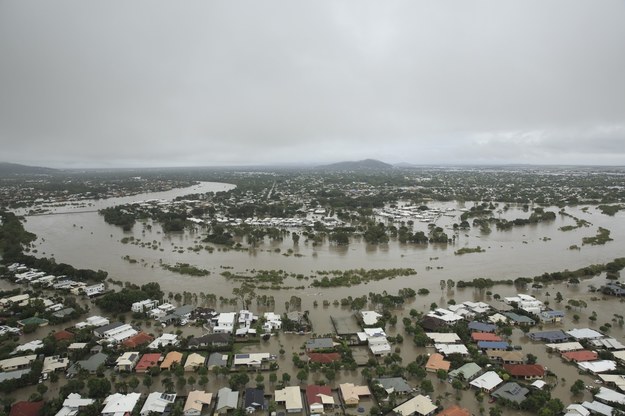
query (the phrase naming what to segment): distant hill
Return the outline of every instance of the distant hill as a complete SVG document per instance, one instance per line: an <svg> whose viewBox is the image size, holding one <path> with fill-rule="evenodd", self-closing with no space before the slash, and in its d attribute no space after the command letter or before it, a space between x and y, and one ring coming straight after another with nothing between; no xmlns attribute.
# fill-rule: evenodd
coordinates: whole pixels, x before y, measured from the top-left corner
<svg viewBox="0 0 625 416"><path fill-rule="evenodd" d="M366 160L354 161L346 161L320 166L318 168L329 170L348 170L352 171L357 170L386 170L393 169L392 165L377 160L371 159L364 159Z"/></svg>
<svg viewBox="0 0 625 416"><path fill-rule="evenodd" d="M51 168L41 167L37 167L18 164L4 162L0 162L0 176L4 177L8 176L19 175L33 175L52 174L59 171Z"/></svg>

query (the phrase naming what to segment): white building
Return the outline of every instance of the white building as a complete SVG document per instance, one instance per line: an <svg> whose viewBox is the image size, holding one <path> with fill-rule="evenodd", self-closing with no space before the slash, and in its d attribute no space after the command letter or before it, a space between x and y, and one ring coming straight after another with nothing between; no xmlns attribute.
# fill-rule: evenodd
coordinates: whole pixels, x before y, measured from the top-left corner
<svg viewBox="0 0 625 416"><path fill-rule="evenodd" d="M228 313L221 313L213 320L216 324L213 329L213 333L231 333L233 332L236 319L236 312L230 312Z"/></svg>
<svg viewBox="0 0 625 416"><path fill-rule="evenodd" d="M479 389L487 392L491 392L495 388L503 382L503 381L495 371L490 371L481 375L473 380L468 384Z"/></svg>
<svg viewBox="0 0 625 416"><path fill-rule="evenodd" d="M428 396L418 395L405 402L393 409L396 414L403 416L407 416L418 415L425 416L433 414L437 407Z"/></svg>
<svg viewBox="0 0 625 416"><path fill-rule="evenodd" d="M363 322L364 326L372 326L377 324L379 320L383 315L378 313L375 311L362 311L360 312Z"/></svg>
<svg viewBox="0 0 625 416"><path fill-rule="evenodd" d="M54 356L46 357L45 356L43 364L42 373L49 373L54 372L58 370L65 370L69 365L69 358L63 358L57 355L58 356Z"/></svg>
<svg viewBox="0 0 625 416"><path fill-rule="evenodd" d="M89 297L95 296L101 294L105 292L105 287L103 283L98 283L100 284L96 284L89 286L84 287L83 290L84 294L88 296Z"/></svg>
<svg viewBox="0 0 625 416"><path fill-rule="evenodd" d="M116 393L107 397L103 402L105 406L101 412L102 416L126 416L132 413L133 410L140 398L140 393L130 393L126 395L118 393Z"/></svg>
<svg viewBox="0 0 625 416"><path fill-rule="evenodd" d="M274 330L280 330L282 325L281 316L272 312L265 312L264 315L265 323L263 324L263 328L265 332L270 332Z"/></svg>
<svg viewBox="0 0 625 416"><path fill-rule="evenodd" d="M238 316L238 324L246 327L250 327L252 323L258 320L258 316L255 315L251 312L247 310L240 310Z"/></svg>
<svg viewBox="0 0 625 416"><path fill-rule="evenodd" d="M143 312L151 310L158 306L158 300L155 300L147 299L142 301L136 302L134 302L131 307L132 312L139 313L143 313Z"/></svg>
<svg viewBox="0 0 625 416"><path fill-rule="evenodd" d="M141 416L147 416L152 412L160 414L164 413L174 402L177 394L162 393L158 392L151 392L148 396L140 412Z"/></svg>
<svg viewBox="0 0 625 416"><path fill-rule="evenodd" d="M283 389L275 391L275 401L278 403L284 403L287 413L298 413L303 411L303 406L301 394L299 386L288 386Z"/></svg>
<svg viewBox="0 0 625 416"><path fill-rule="evenodd" d="M261 366L263 362L269 361L272 357L270 353L245 353L243 354L235 354L233 362L233 366L240 366L257 367Z"/></svg>
<svg viewBox="0 0 625 416"><path fill-rule="evenodd" d="M149 344L147 348L150 349L158 349L165 346L177 346L179 343L178 336L174 334L168 333L164 333L159 337Z"/></svg>
<svg viewBox="0 0 625 416"><path fill-rule="evenodd" d="M210 406L212 399L213 394L204 391L194 390L189 392L183 411L184 416L200 416L203 406Z"/></svg>
<svg viewBox="0 0 625 416"><path fill-rule="evenodd" d="M57 412L56 416L77 416L81 407L85 407L95 403L95 400L87 398L82 398L80 394L74 393L70 393L67 397L63 403L63 407Z"/></svg>
<svg viewBox="0 0 625 416"><path fill-rule="evenodd" d="M110 323L109 319L99 316L92 316L88 318L85 321L77 323L75 326L77 329L81 329L89 327L101 327L109 324Z"/></svg>

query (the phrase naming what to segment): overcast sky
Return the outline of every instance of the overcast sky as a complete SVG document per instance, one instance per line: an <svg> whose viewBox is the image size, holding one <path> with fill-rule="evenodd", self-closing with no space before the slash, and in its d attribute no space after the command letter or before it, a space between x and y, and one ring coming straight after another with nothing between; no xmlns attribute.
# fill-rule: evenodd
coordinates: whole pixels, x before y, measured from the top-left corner
<svg viewBox="0 0 625 416"><path fill-rule="evenodd" d="M448 164L512 163L625 165L625 2L621 0L411 1L231 1L50 1L0 0L0 161L63 167L177 166L288 163L316 163L374 158L393 163Z"/></svg>

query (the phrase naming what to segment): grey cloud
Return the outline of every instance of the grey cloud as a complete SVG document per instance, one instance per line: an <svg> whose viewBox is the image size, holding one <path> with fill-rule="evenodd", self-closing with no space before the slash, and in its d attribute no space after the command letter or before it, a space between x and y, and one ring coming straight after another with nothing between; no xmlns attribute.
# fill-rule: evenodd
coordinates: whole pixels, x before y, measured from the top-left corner
<svg viewBox="0 0 625 416"><path fill-rule="evenodd" d="M625 92L624 3L620 1L448 1L426 2L319 1L304 3L287 1L197 2L134 1L78 2L13 1L0 2L0 142L5 160L57 165L131 165L240 164L329 161L365 157L421 163L564 163L625 163Z"/></svg>

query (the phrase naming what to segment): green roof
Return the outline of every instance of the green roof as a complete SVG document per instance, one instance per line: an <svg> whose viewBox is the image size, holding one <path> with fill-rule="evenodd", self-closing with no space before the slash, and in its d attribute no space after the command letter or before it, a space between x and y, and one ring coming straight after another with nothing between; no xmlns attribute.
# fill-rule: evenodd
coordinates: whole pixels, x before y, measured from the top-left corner
<svg viewBox="0 0 625 416"><path fill-rule="evenodd" d="M33 316L22 320L18 321L19 324L23 326L30 325L40 325L38 326L46 325L48 324L48 320Z"/></svg>

